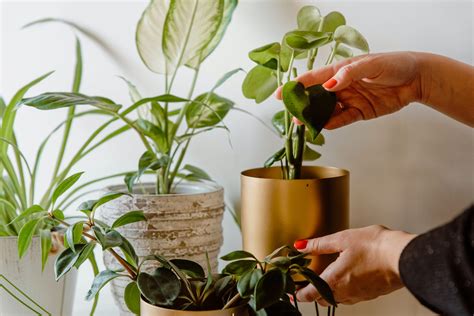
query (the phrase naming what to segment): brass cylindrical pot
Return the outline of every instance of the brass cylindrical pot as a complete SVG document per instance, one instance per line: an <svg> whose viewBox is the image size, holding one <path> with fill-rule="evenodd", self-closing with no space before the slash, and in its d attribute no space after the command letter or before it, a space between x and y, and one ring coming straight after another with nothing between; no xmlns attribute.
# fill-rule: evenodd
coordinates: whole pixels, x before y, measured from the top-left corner
<svg viewBox="0 0 474 316"><path fill-rule="evenodd" d="M174 310L156 306L152 305L141 299L140 308L140 315L143 316L248 316L248 309L247 305L239 306L223 310L199 311L192 311Z"/></svg>
<svg viewBox="0 0 474 316"><path fill-rule="evenodd" d="M322 236L349 228L349 171L340 168L315 166L302 168L302 178L294 180L284 180L281 176L281 171L280 167L250 169L241 173L241 210L243 249L252 253L261 259L277 248L285 244L292 245L295 240L312 238ZM322 255L313 258L311 268L319 274L327 265L334 260L335 255Z"/></svg>

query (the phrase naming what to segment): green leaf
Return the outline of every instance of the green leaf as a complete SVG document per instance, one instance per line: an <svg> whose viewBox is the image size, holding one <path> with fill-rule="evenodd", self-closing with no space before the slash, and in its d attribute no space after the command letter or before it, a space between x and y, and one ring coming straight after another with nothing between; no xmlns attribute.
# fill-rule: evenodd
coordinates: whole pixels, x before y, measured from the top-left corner
<svg viewBox="0 0 474 316"><path fill-rule="evenodd" d="M92 209L93 213L94 212L101 206L111 201L119 198L123 196L131 196L127 193L121 192L114 192L106 194L99 199L97 201L94 205Z"/></svg>
<svg viewBox="0 0 474 316"><path fill-rule="evenodd" d="M369 53L369 46L367 41L361 33L355 29L351 27L346 25L342 25L337 28L334 33L334 39L337 43L341 43L353 48L356 48L360 50L365 53Z"/></svg>
<svg viewBox="0 0 474 316"><path fill-rule="evenodd" d="M60 220L64 220L65 218L63 211L58 209L56 209L52 211L51 214L54 218Z"/></svg>
<svg viewBox="0 0 474 316"><path fill-rule="evenodd" d="M235 104L230 100L222 97L212 92L204 93L194 99L195 102L191 102L187 107L186 114L186 119L187 123L190 128L200 128L213 126L221 122L233 106Z"/></svg>
<svg viewBox="0 0 474 316"><path fill-rule="evenodd" d="M45 265L47 261L49 254L50 251L52 247L51 233L49 229L43 229L41 230L40 231L41 251L42 265L42 271L44 271Z"/></svg>
<svg viewBox="0 0 474 316"><path fill-rule="evenodd" d="M203 50L200 55L200 59L196 58L185 64L189 67L194 68L209 56L215 49L222 39L228 26L231 21L233 13L237 5L238 0L224 0L224 7L222 15L222 19L220 23L219 27L215 35Z"/></svg>
<svg viewBox="0 0 474 316"><path fill-rule="evenodd" d="M306 131L305 135L305 139L307 143L308 142L315 145L322 146L325 144L325 139L323 134L321 133L319 133L317 137L313 140L309 132Z"/></svg>
<svg viewBox="0 0 474 316"><path fill-rule="evenodd" d="M4 99L0 95L0 119L2 118L4 113L5 113L6 109L6 107L7 107Z"/></svg>
<svg viewBox="0 0 474 316"><path fill-rule="evenodd" d="M147 221L147 219L144 214L142 210L137 210L135 211L130 211L124 214L114 221L111 227L111 228L115 228L123 226L128 224L137 222L142 221Z"/></svg>
<svg viewBox="0 0 474 316"><path fill-rule="evenodd" d="M226 261L231 261L235 260L251 258L257 260L258 260L254 255L246 251L241 250L237 250L227 254L227 255L222 256L220 259Z"/></svg>
<svg viewBox="0 0 474 316"><path fill-rule="evenodd" d="M353 57L354 55L353 51L349 48L341 44L336 46L335 59L338 61L349 58Z"/></svg>
<svg viewBox="0 0 474 316"><path fill-rule="evenodd" d="M259 65L273 69L277 69L280 52L280 43L274 42L252 50L249 54L249 58L253 61Z"/></svg>
<svg viewBox="0 0 474 316"><path fill-rule="evenodd" d="M204 55L204 51L208 45L217 33L223 17L224 7L224 0L210 1L189 0L187 1L171 0L163 29L162 45L164 54L167 59L167 72L169 73L182 65L187 64L192 68L197 68L201 62Z"/></svg>
<svg viewBox="0 0 474 316"><path fill-rule="evenodd" d="M140 291L136 282L130 282L126 287L124 293L124 300L126 305L130 311L136 315L140 315Z"/></svg>
<svg viewBox="0 0 474 316"><path fill-rule="evenodd" d="M125 237L121 236L122 240L122 244L120 245L120 249L121 249L125 256L126 261L136 268L138 268L138 263L139 259L133 247L130 243Z"/></svg>
<svg viewBox="0 0 474 316"><path fill-rule="evenodd" d="M285 112L283 109L282 111L278 111L272 118L272 125L281 136L285 135Z"/></svg>
<svg viewBox="0 0 474 316"><path fill-rule="evenodd" d="M321 154L306 145L304 151L303 156L303 160L306 161L313 161L319 159L321 156Z"/></svg>
<svg viewBox="0 0 474 316"><path fill-rule="evenodd" d="M301 268L299 270L302 275L315 287L323 298L325 300L332 305L337 306L337 304L335 300L331 289L327 283L313 271L307 268Z"/></svg>
<svg viewBox="0 0 474 316"><path fill-rule="evenodd" d="M166 268L161 267L156 269L152 275L145 273L140 273L138 276L137 282L141 293L147 300L156 305L171 306L180 293L181 287L181 282L173 272Z"/></svg>
<svg viewBox="0 0 474 316"><path fill-rule="evenodd" d="M69 248L65 249L56 259L55 264L55 277L57 281L69 271L75 264L79 258L82 250L86 245L84 244L78 244L76 247L76 252L74 252Z"/></svg>
<svg viewBox="0 0 474 316"><path fill-rule="evenodd" d="M79 105L90 105L106 111L114 112L117 113L122 106L115 103L111 100L103 97L93 96L87 96L79 93L65 92L47 92L34 97L22 99L22 103L40 110L51 110Z"/></svg>
<svg viewBox="0 0 474 316"><path fill-rule="evenodd" d="M90 220L90 215L94 206L97 202L97 200L88 200L83 202L78 206L77 211L84 213Z"/></svg>
<svg viewBox="0 0 474 316"><path fill-rule="evenodd" d="M293 49L297 51L303 51L318 48L325 45L329 43L331 37L330 33L321 32L303 31L293 31L286 34L285 39L286 37L286 44Z"/></svg>
<svg viewBox="0 0 474 316"><path fill-rule="evenodd" d="M234 261L230 263L224 268L223 273L227 274L238 275L242 275L247 272L254 269L257 265L257 261L253 260L247 260L243 259L245 260L240 260Z"/></svg>
<svg viewBox="0 0 474 316"><path fill-rule="evenodd" d="M173 259L169 261L171 262L178 268L187 275L192 278L203 278L205 277L205 273L203 268L197 263L193 261L184 259Z"/></svg>
<svg viewBox="0 0 474 316"><path fill-rule="evenodd" d="M341 13L336 11L332 11L325 16L322 31L325 32L329 32L333 33L339 26L347 24L345 18Z"/></svg>
<svg viewBox="0 0 474 316"><path fill-rule="evenodd" d="M128 191L128 192L133 193L133 187L138 178L138 173L136 172L132 172L134 173L127 173L124 178L124 181L127 187Z"/></svg>
<svg viewBox="0 0 474 316"><path fill-rule="evenodd" d="M243 82L242 87L242 91L245 97L250 99L254 99L257 103L261 103L274 93L278 86L276 74L272 69L259 65L257 65L248 73Z"/></svg>
<svg viewBox="0 0 474 316"><path fill-rule="evenodd" d="M285 286L285 277L280 269L273 269L266 272L259 280L256 286L255 285L254 295L256 303L256 309L259 310L270 306L278 302L284 294Z"/></svg>
<svg viewBox="0 0 474 316"><path fill-rule="evenodd" d="M121 275L114 271L108 270L104 270L99 273L94 279L93 283L91 287L87 293L85 299L88 301L94 298L101 289L109 282L116 278L120 277Z"/></svg>
<svg viewBox="0 0 474 316"><path fill-rule="evenodd" d="M56 200L70 188L78 181L84 172L81 172L74 174L62 181L58 184L53 192L52 197L52 204L55 204Z"/></svg>
<svg viewBox="0 0 474 316"><path fill-rule="evenodd" d="M40 219L33 219L25 224L21 229L18 236L18 250L19 258L22 258L31 244L32 238L34 235L38 226Z"/></svg>
<svg viewBox="0 0 474 316"><path fill-rule="evenodd" d="M326 91L321 85L317 85L306 88L301 83L294 81L290 81L284 85L282 93L285 106L292 115L305 124L308 129L312 139L315 139L330 118L334 110L337 101L335 93Z"/></svg>
<svg viewBox="0 0 474 316"><path fill-rule="evenodd" d="M11 225L25 219L34 214L40 212L44 212L44 209L39 205L33 205L31 206L22 212L7 225Z"/></svg>
<svg viewBox="0 0 474 316"><path fill-rule="evenodd" d="M122 237L117 231L113 230L104 233L102 229L97 226L93 226L92 228L97 239L100 245L102 246L102 250L105 250L110 248L117 247L121 246L123 243L123 239Z"/></svg>
<svg viewBox="0 0 474 316"><path fill-rule="evenodd" d="M266 168L270 167L275 163L279 161L280 161L286 157L286 153L285 148L283 148L279 150L271 156L265 161L264 166Z"/></svg>
<svg viewBox="0 0 474 316"><path fill-rule="evenodd" d="M90 258L91 254L93 257L93 251L95 247L95 242L89 242L83 247L77 260L74 265L74 267L78 269L86 260Z"/></svg>
<svg viewBox="0 0 474 316"><path fill-rule="evenodd" d="M241 68L236 68L238 69L234 69L226 73L217 81L213 87L210 92L212 92L222 85L224 83L231 77L238 72L244 70ZM237 1L235 0L224 0L227 1Z"/></svg>
<svg viewBox="0 0 474 316"><path fill-rule="evenodd" d="M142 133L151 139L152 139L155 144L160 151L164 153L168 151L169 145L167 141L165 132L161 128L149 121L144 119L137 119L136 126L140 131Z"/></svg>
<svg viewBox="0 0 474 316"><path fill-rule="evenodd" d="M202 169L192 165L188 164L186 164L183 168L183 170L189 171L193 177L197 179L204 180L212 181L211 177Z"/></svg>
<svg viewBox="0 0 474 316"><path fill-rule="evenodd" d="M309 5L301 8L298 13L297 18L298 29L304 31L314 31L314 32L318 31L318 28L321 21L321 16L320 12L318 8L314 6Z"/></svg>
<svg viewBox="0 0 474 316"><path fill-rule="evenodd" d="M67 243L73 252L76 252L75 245L81 241L83 229L84 222L80 221L75 223L67 228L64 238Z"/></svg>
<svg viewBox="0 0 474 316"><path fill-rule="evenodd" d="M255 287L258 282L262 276L263 274L261 270L259 269L255 269L250 271L249 271L243 275L242 275L237 284L237 288L239 293L242 298L246 298L251 296L254 292Z"/></svg>

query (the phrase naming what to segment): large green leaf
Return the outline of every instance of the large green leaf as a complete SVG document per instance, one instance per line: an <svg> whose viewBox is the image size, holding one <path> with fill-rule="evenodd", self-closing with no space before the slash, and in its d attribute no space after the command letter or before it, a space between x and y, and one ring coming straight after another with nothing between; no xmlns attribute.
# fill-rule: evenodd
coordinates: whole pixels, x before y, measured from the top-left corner
<svg viewBox="0 0 474 316"><path fill-rule="evenodd" d="M355 29L351 27L346 25L342 25L337 28L334 33L334 39L337 43L341 43L353 48L356 48L360 50L365 53L369 53L369 46L367 41L361 33Z"/></svg>
<svg viewBox="0 0 474 316"><path fill-rule="evenodd" d="M31 244L32 239L35 233L40 221L40 219L33 219L25 224L21 229L18 236L18 253L20 258L22 258Z"/></svg>
<svg viewBox="0 0 474 316"><path fill-rule="evenodd" d="M94 298L99 291L109 282L116 278L120 277L121 275L114 271L109 270L105 270L103 271L102 271L94 278L93 283L86 295L86 300L90 300Z"/></svg>
<svg viewBox="0 0 474 316"><path fill-rule="evenodd" d="M152 275L147 273L140 273L137 280L140 291L145 298L154 304L166 306L170 306L178 296L181 289L181 282L171 270L162 267L156 269Z"/></svg>
<svg viewBox="0 0 474 316"><path fill-rule="evenodd" d="M320 12L318 8L314 6L308 5L309 6L305 6L300 9L297 15L297 19L298 29L304 31L314 31L314 32L318 31L319 24L321 21L321 16Z"/></svg>
<svg viewBox="0 0 474 316"><path fill-rule="evenodd" d="M75 245L81 240L82 236L84 222L83 221L79 221L68 227L65 234L64 238L67 243L67 244L71 249L74 252L76 252Z"/></svg>
<svg viewBox="0 0 474 316"><path fill-rule="evenodd" d="M193 278L203 278L205 277L205 273L203 268L197 263L193 261L184 259L171 259L170 262L171 262L184 273L190 277Z"/></svg>
<svg viewBox="0 0 474 316"><path fill-rule="evenodd" d="M147 220L142 210L137 210L135 211L130 211L124 214L114 221L111 227L111 228L115 228L123 226L128 224L137 222L141 221L145 221Z"/></svg>
<svg viewBox="0 0 474 316"><path fill-rule="evenodd" d="M140 315L140 291L136 282L135 283L134 281L129 283L126 287L124 291L124 300L126 305L130 311L136 315Z"/></svg>
<svg viewBox="0 0 474 316"><path fill-rule="evenodd" d="M308 129L312 139L316 138L333 113L337 101L335 93L327 91L320 85L311 86L305 89L304 85L295 81L290 81L284 85L282 93L285 106L292 115L305 124Z"/></svg>
<svg viewBox="0 0 474 316"><path fill-rule="evenodd" d="M256 285L262 276L263 274L261 270L259 269L256 269L249 271L240 277L237 284L237 288L239 293L242 298L246 298L253 294Z"/></svg>
<svg viewBox="0 0 474 316"><path fill-rule="evenodd" d="M325 45L330 42L331 34L329 33L323 32L303 31L298 30L287 33L285 37L287 45L296 51L303 51L318 48Z"/></svg>
<svg viewBox="0 0 474 316"><path fill-rule="evenodd" d="M235 104L230 100L222 97L212 92L213 93L204 93L195 98L194 102L189 104L186 111L186 119L187 123L190 128L200 128L213 126L221 122L233 106Z"/></svg>
<svg viewBox="0 0 474 316"><path fill-rule="evenodd" d="M90 105L106 111L114 112L118 112L121 106L109 99L103 97L93 96L89 96L78 93L66 92L47 92L34 97L22 99L22 103L40 110L51 110L79 105Z"/></svg>
<svg viewBox="0 0 474 316"><path fill-rule="evenodd" d="M242 85L242 91L245 97L250 99L254 99L257 103L261 103L274 93L278 86L277 78L275 71L269 68L260 65L256 65L252 70L251 69L245 78Z"/></svg>
<svg viewBox="0 0 474 316"><path fill-rule="evenodd" d="M154 142L156 146L162 153L167 153L169 145L167 141L165 132L161 128L149 121L141 118L136 121L136 126L139 131L148 137Z"/></svg>
<svg viewBox="0 0 474 316"><path fill-rule="evenodd" d="M82 249L87 246L84 244L80 244L76 246L76 252L74 252L69 248L65 249L56 259L55 264L55 276L56 280L58 280L67 273L70 269L74 267L75 264L79 258L81 254Z"/></svg>
<svg viewBox="0 0 474 316"><path fill-rule="evenodd" d="M224 268L223 273L227 274L238 275L242 275L253 269L257 266L257 261L255 260L249 260L243 259L241 260L237 260L230 263Z"/></svg>
<svg viewBox="0 0 474 316"><path fill-rule="evenodd" d="M285 286L285 277L280 269L271 269L264 274L259 280L256 286L255 285L254 295L256 303L256 309L259 310L270 306L274 304L279 301L284 294Z"/></svg>
<svg viewBox="0 0 474 316"><path fill-rule="evenodd" d="M249 252L242 250L238 250L227 254L221 257L220 259L226 261L231 261L241 259L253 259L257 260L257 259L254 255Z"/></svg>
<svg viewBox="0 0 474 316"><path fill-rule="evenodd" d="M63 194L77 182L80 178L84 172L81 172L74 174L59 183L53 192L52 197L52 203L54 204L59 197Z"/></svg>
<svg viewBox="0 0 474 316"><path fill-rule="evenodd" d="M345 18L341 13L336 11L333 11L329 13L324 17L324 21L322 29L323 32L334 32L339 26L347 24Z"/></svg>
<svg viewBox="0 0 474 316"><path fill-rule="evenodd" d="M77 260L74 265L77 269L88 259L92 256L94 256L93 251L95 247L96 243L94 242L89 242L83 247Z"/></svg>
<svg viewBox="0 0 474 316"><path fill-rule="evenodd" d="M271 43L255 49L249 52L249 58L256 63L263 66L276 70L278 65L278 60L279 62L281 48L280 43L276 42L275 43Z"/></svg>
<svg viewBox="0 0 474 316"><path fill-rule="evenodd" d="M205 49L217 33L223 17L224 7L224 0L216 0L212 1L204 0L189 0L185 1L179 0L171 0L164 24L162 42L164 54L167 60L167 73L182 65L189 63L193 68L197 68L204 53Z"/></svg>

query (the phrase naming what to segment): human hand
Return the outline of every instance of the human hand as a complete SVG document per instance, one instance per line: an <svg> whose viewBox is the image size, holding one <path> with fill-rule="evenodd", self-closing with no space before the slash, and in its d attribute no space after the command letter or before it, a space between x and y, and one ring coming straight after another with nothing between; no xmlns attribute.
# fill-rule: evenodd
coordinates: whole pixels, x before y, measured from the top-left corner
<svg viewBox="0 0 474 316"><path fill-rule="evenodd" d="M354 57L331 65L304 73L295 79L307 86L322 84L329 91L336 92L339 104L325 128L334 129L362 120L368 120L395 112L407 105L411 102L421 100L422 82L417 53L407 52L372 54ZM281 87L277 91L277 98L281 99Z"/></svg>
<svg viewBox="0 0 474 316"><path fill-rule="evenodd" d="M326 281L333 291L336 302L344 304L352 304L362 301L373 299L403 287L398 270L398 262L403 249L415 236L401 231L393 231L378 225L357 229L351 229L314 239L296 241L294 246L300 251L315 255L339 253L338 258L325 269L320 276ZM315 287L309 285L297 291L297 299L304 302L309 301L315 301L324 306L330 305L321 298Z"/></svg>

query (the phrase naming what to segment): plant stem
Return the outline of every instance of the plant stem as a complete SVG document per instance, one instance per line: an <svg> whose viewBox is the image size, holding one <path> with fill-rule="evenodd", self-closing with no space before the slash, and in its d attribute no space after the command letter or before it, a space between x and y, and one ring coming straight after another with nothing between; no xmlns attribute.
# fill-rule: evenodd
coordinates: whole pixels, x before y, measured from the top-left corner
<svg viewBox="0 0 474 316"><path fill-rule="evenodd" d="M337 42L336 41L333 49L334 50L332 50L330 55L329 56L327 62L326 60L326 65L327 65L331 64L335 56L339 43Z"/></svg>
<svg viewBox="0 0 474 316"><path fill-rule="evenodd" d="M303 161L303 157L305 144L305 127L306 126L302 125L301 126L297 126L297 150L295 159L294 163L295 171L295 179L297 179L301 178L301 170Z"/></svg>
<svg viewBox="0 0 474 316"><path fill-rule="evenodd" d="M295 307L299 312L299 310L297 300L296 293L293 293L292 295Z"/></svg>
<svg viewBox="0 0 474 316"><path fill-rule="evenodd" d="M316 316L320 316L318 304L316 301L314 303L316 312Z"/></svg>
<svg viewBox="0 0 474 316"><path fill-rule="evenodd" d="M241 299L240 294L237 292L224 306L222 309L223 310L227 309L231 307L238 301Z"/></svg>

